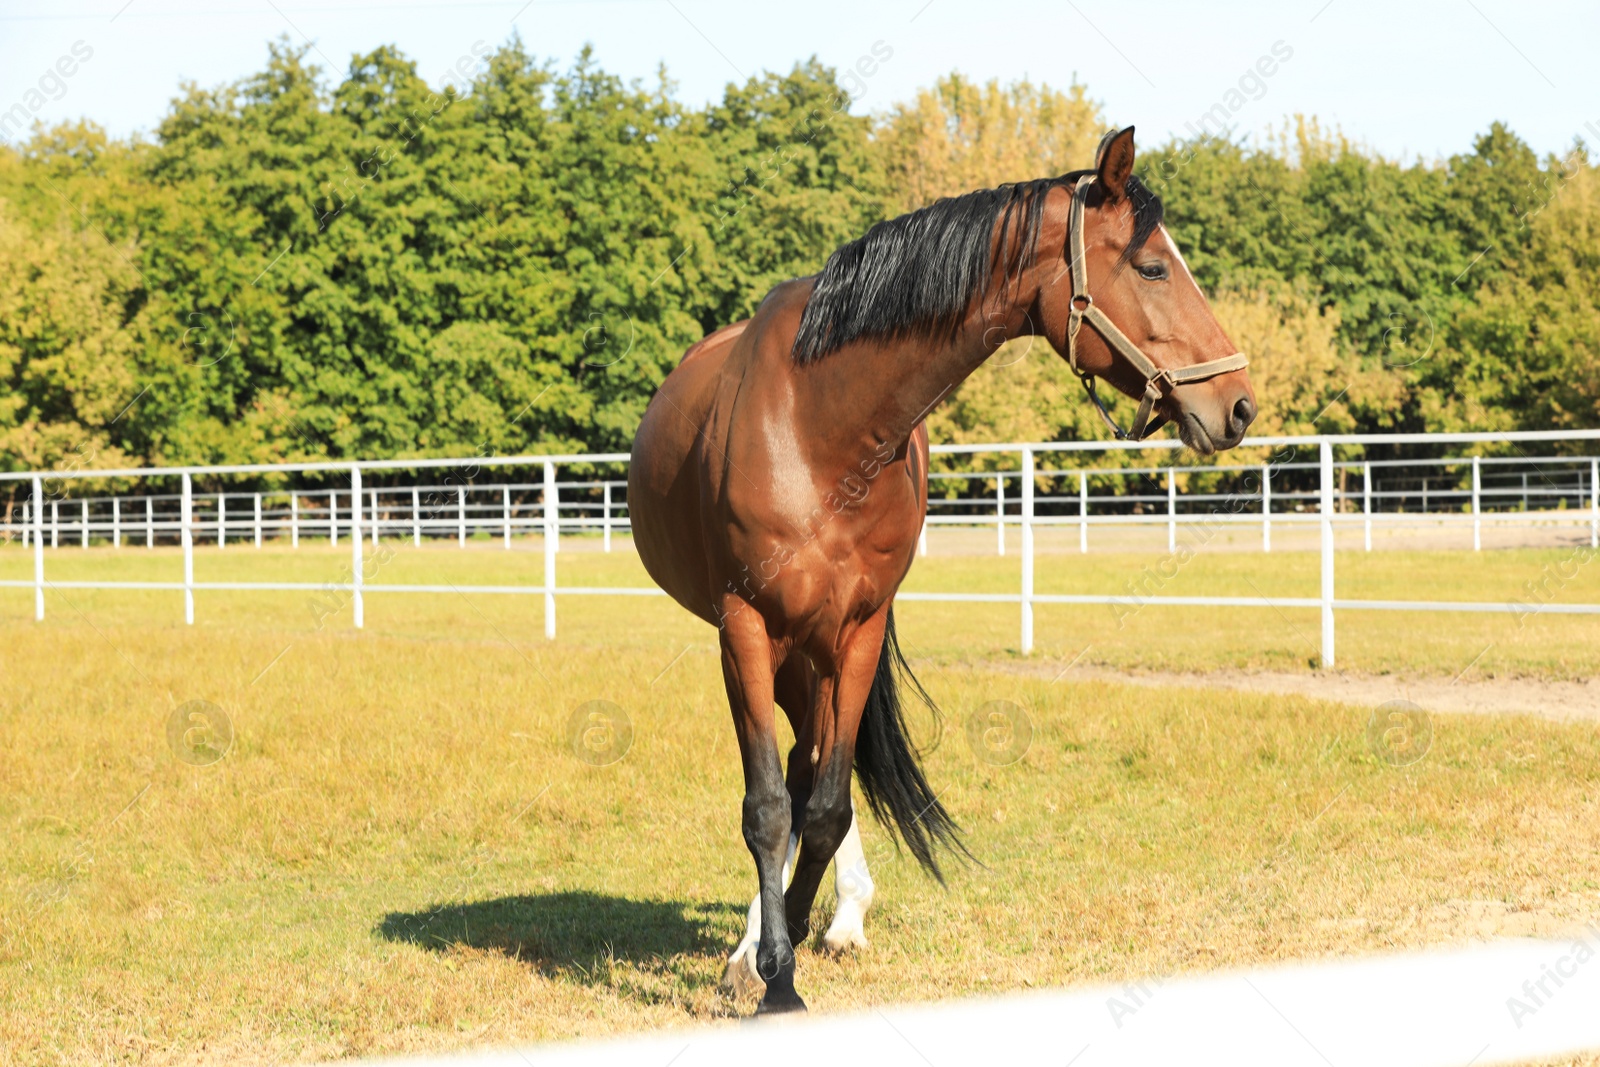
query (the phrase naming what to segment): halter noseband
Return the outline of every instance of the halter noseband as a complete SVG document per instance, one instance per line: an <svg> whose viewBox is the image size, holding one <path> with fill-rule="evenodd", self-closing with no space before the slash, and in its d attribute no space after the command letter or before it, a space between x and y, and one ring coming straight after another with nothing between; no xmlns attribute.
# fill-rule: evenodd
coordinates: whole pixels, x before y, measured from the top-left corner
<svg viewBox="0 0 1600 1067"><path fill-rule="evenodd" d="M1083 222L1086 199L1094 178L1078 182L1074 189L1069 218L1069 249L1072 292L1067 330L1067 347L1070 367L1082 382L1094 406L1118 440L1141 441L1167 422L1164 416L1151 417L1154 407L1173 386L1200 382L1247 367L1249 360L1239 353L1181 368L1165 369L1157 367L1095 304L1088 288ZM1076 338L1085 321L1097 331L1111 348L1124 357L1145 378L1145 387L1135 419L1129 432L1122 430L1097 394L1094 377L1078 368Z"/></svg>

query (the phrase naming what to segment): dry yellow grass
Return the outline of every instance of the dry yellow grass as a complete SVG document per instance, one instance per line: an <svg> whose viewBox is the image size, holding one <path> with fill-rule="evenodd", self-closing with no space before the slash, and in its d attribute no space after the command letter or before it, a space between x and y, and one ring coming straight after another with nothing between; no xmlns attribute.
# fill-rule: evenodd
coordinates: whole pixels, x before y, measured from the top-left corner
<svg viewBox="0 0 1600 1067"><path fill-rule="evenodd" d="M175 594L53 593L46 624L27 622L28 593L0 597L0 841L0 1062L28 1064L274 1062L477 1045L682 1024L748 1011L717 991L723 956L737 938L754 878L738 832L739 773L710 632L665 601L564 600L560 641L546 644L537 600L372 595L363 633L335 613L319 631L303 594L202 595L197 627L184 628ZM1600 747L1593 728L1525 719L1435 718L1427 754L1406 768L1378 759L1367 740L1367 713L1312 700L1046 680L976 663L1015 644L1014 609L985 613L919 603L902 611L905 634L947 716L941 732L920 723L930 773L985 866L957 870L942 891L865 828L880 900L868 922L871 949L839 960L802 948L799 982L815 1010L1433 943L1498 933L1551 933L1600 916ZM1148 610L1111 654L1219 660L1306 656L1283 627ZM539 564L533 553L403 549L378 580L527 581ZM322 549L203 552L200 573L332 579L346 556ZM226 757L207 767L181 762L166 733L174 709L197 698L222 707L235 733ZM574 754L571 713L597 698L627 710L634 739L618 763L594 767ZM994 699L1023 708L1033 737L1016 764L985 763L968 744L965 719ZM57 552L52 568L142 576L174 567L172 552ZM635 581L636 560L574 551L561 559L570 581ZM1004 582L1006 561L932 561L919 582ZM1433 670L1479 639L1438 625L1424 638ZM1086 643L1066 610L1040 630L1066 650ZM1582 673L1595 655L1593 637L1560 654L1558 669ZM1541 561L1498 559L1506 583ZM1195 586L1230 577L1196 569Z"/></svg>

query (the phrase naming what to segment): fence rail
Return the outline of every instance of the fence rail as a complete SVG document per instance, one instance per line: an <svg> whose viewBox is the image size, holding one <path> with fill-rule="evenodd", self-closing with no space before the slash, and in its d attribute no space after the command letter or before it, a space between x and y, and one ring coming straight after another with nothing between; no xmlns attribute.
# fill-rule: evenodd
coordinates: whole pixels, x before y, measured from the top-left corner
<svg viewBox="0 0 1600 1067"><path fill-rule="evenodd" d="M933 446L935 455L1016 454L1014 469L935 472L921 550L926 555L926 526L994 526L997 552L1004 554L1009 526L1021 532L1021 583L1015 594L899 593L907 601L1016 603L1020 610L1020 649L1032 651L1036 604L1084 604L1299 608L1320 610L1323 666L1334 666L1336 611L1516 612L1518 604L1340 599L1335 595L1334 532L1360 524L1365 550L1372 551L1374 529L1421 522L1470 528L1473 549L1481 549L1484 525L1529 524L1587 527L1590 548L1600 547L1600 458L1592 455L1498 456L1477 454L1428 458L1335 460L1336 447L1563 444L1600 441L1600 430L1506 433L1358 435L1251 438L1242 446L1290 450L1287 458L1254 465L1046 466L1047 457L1138 450L1152 455L1182 448L1176 441L1021 443ZM364 597L370 593L479 593L543 596L547 638L555 638L557 596L662 596L656 588L558 586L557 561L562 533L599 532L608 552L614 533L629 530L624 479L557 480L558 469L625 467L625 453L6 473L0 481L25 482L30 494L5 525L6 535L33 549L33 580L0 580L0 587L33 589L36 619L44 619L46 589L181 590L187 623L193 622L196 591L340 591L350 593L356 627L364 626ZM1131 524L1166 526L1168 552L1179 552L1179 532L1258 523L1263 551L1271 552L1274 527L1315 527L1320 535L1321 589L1318 597L1204 597L1041 594L1035 591L1035 532L1053 527L1077 528L1080 552L1088 552L1092 527ZM542 584L472 587L368 583L363 573L366 547L389 537L467 540L481 533L499 534L506 549L518 533L541 535L545 560ZM297 546L303 537L348 538L351 554L348 581L334 583L199 582L194 579L194 548L198 540L262 542L275 535ZM161 582L47 580L45 546L60 548L63 531L86 549L96 537L113 545L172 541L183 547L183 578ZM482 468L540 470L540 481L363 487L363 477L394 472ZM347 475L348 487L196 493L195 477ZM174 480L179 492L138 496L67 497L44 486L93 479ZM1180 492L1179 483L1207 475L1244 480L1243 490ZM1540 612L1600 615L1600 604L1544 604ZM1296 460L1302 449L1315 450L1316 462ZM977 495L985 483L993 483L993 497Z"/></svg>

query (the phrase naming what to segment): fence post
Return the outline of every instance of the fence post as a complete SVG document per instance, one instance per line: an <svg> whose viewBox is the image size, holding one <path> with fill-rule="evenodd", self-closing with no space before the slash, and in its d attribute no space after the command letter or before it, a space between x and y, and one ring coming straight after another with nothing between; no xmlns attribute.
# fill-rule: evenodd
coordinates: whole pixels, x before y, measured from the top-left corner
<svg viewBox="0 0 1600 1067"><path fill-rule="evenodd" d="M997 536L997 554L1003 557L1005 553L1004 522L1004 509L1005 505L1004 488L1004 476L997 474L996 516Z"/></svg>
<svg viewBox="0 0 1600 1067"><path fill-rule="evenodd" d="M113 532L113 542L114 548L120 548L121 529L120 498L113 496L112 503L113 516L112 520Z"/></svg>
<svg viewBox="0 0 1600 1067"><path fill-rule="evenodd" d="M1333 527L1334 497L1333 458L1331 442L1325 439L1320 442L1321 522L1321 624L1322 638L1321 669L1331 670L1335 666L1334 595L1334 544Z"/></svg>
<svg viewBox="0 0 1600 1067"><path fill-rule="evenodd" d="M193 625L194 620L193 573L193 508L192 479L189 471L185 470L181 476L181 539L184 568L184 585L185 619L187 625Z"/></svg>
<svg viewBox="0 0 1600 1067"><path fill-rule="evenodd" d="M1263 520L1262 524L1263 552L1270 553L1271 549L1271 464L1263 464L1262 471L1262 510Z"/></svg>
<svg viewBox="0 0 1600 1067"><path fill-rule="evenodd" d="M153 500L150 496L146 496L145 505L146 545L147 549L153 549L154 542Z"/></svg>
<svg viewBox="0 0 1600 1067"><path fill-rule="evenodd" d="M89 547L89 503L86 497L81 502L80 515L81 513L81 548L86 549Z"/></svg>
<svg viewBox="0 0 1600 1067"><path fill-rule="evenodd" d="M35 586L35 613L36 621L43 621L45 614L44 591L43 514L43 500L42 479L36 475L32 480L33 505L32 510Z"/></svg>
<svg viewBox="0 0 1600 1067"><path fill-rule="evenodd" d="M508 551L511 547L511 506L509 484L502 485L503 548Z"/></svg>
<svg viewBox="0 0 1600 1067"><path fill-rule="evenodd" d="M1474 551L1481 551L1481 470L1480 457L1475 454L1472 458L1472 493L1471 502L1473 518L1473 545Z"/></svg>
<svg viewBox="0 0 1600 1067"><path fill-rule="evenodd" d="M458 484L458 547L464 548L466 537L466 518L465 483Z"/></svg>
<svg viewBox="0 0 1600 1067"><path fill-rule="evenodd" d="M51 500L51 549L59 548L59 501Z"/></svg>
<svg viewBox="0 0 1600 1067"><path fill-rule="evenodd" d="M1170 467L1167 470L1168 510L1168 549L1169 553L1175 552L1176 544L1176 500L1175 477L1174 469Z"/></svg>
<svg viewBox="0 0 1600 1067"><path fill-rule="evenodd" d="M362 503L362 486L361 471L358 464L353 464L351 470L351 498L352 506L350 531L351 549L352 595L353 620L355 629L364 629L363 566L363 539L361 527Z"/></svg>
<svg viewBox="0 0 1600 1067"><path fill-rule="evenodd" d="M1372 511L1371 507L1372 499L1372 467L1369 460L1364 463L1363 482L1363 499L1365 551L1372 552Z"/></svg>
<svg viewBox="0 0 1600 1067"><path fill-rule="evenodd" d="M329 516L330 546L338 546L337 502L337 491L329 491Z"/></svg>
<svg viewBox="0 0 1600 1067"><path fill-rule="evenodd" d="M553 640L556 635L556 607L554 590L556 581L556 540L558 536L558 513L559 503L556 482L556 475L554 463L546 459L543 465L543 531L545 610L545 631L547 639Z"/></svg>
<svg viewBox="0 0 1600 1067"><path fill-rule="evenodd" d="M1600 459L1591 460L1590 484L1591 494L1591 548L1600 547Z"/></svg>
<svg viewBox="0 0 1600 1067"><path fill-rule="evenodd" d="M291 548L298 548L300 532L298 492L293 490L290 495L291 515Z"/></svg>
<svg viewBox="0 0 1600 1067"><path fill-rule="evenodd" d="M1086 554L1088 550L1087 521L1088 494L1087 489L1087 471L1079 471L1080 539L1080 553Z"/></svg>
<svg viewBox="0 0 1600 1067"><path fill-rule="evenodd" d="M413 486L411 490L412 514L412 529L414 546L420 547L421 543L420 510L419 490Z"/></svg>
<svg viewBox="0 0 1600 1067"><path fill-rule="evenodd" d="M259 550L262 545L262 495L259 491L253 494L254 538L254 547Z"/></svg>
<svg viewBox="0 0 1600 1067"><path fill-rule="evenodd" d="M926 510L919 534L918 553L920 557L926 557L928 553L927 536L928 523Z"/></svg>
<svg viewBox="0 0 1600 1067"><path fill-rule="evenodd" d="M32 527L32 499L24 502L22 508L22 536L21 543L24 550L30 547Z"/></svg>
<svg viewBox="0 0 1600 1067"><path fill-rule="evenodd" d="M374 489L370 491L371 511L371 545L376 548L380 542L380 530L379 495L378 490Z"/></svg>
<svg viewBox="0 0 1600 1067"><path fill-rule="evenodd" d="M1021 652L1025 655L1030 654L1034 643L1033 597L1034 593L1034 546L1033 529L1034 507L1034 455L1031 448L1023 448L1022 453L1021 525L1022 538L1021 629Z"/></svg>
<svg viewBox="0 0 1600 1067"><path fill-rule="evenodd" d="M607 553L611 552L611 482L603 481L603 551Z"/></svg>
<svg viewBox="0 0 1600 1067"><path fill-rule="evenodd" d="M219 548L225 547L226 522L226 513L225 494L219 490L217 495L218 507L218 522L217 535Z"/></svg>

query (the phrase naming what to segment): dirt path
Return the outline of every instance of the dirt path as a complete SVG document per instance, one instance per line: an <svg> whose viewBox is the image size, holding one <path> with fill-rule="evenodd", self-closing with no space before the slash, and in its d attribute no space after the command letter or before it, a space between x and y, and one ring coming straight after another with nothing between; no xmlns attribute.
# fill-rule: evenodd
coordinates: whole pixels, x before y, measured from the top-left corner
<svg viewBox="0 0 1600 1067"><path fill-rule="evenodd" d="M1247 672L1229 669L1200 673L1174 672L1130 672L1091 666L1073 667L1062 679L1104 681L1156 687L1179 686L1304 695L1362 707L1375 707L1395 699L1409 700L1432 712L1481 714L1526 713L1561 721L1600 721L1600 678L1583 681L1544 681L1533 679L1493 679L1456 682L1446 678L1344 673ZM1041 663L1012 668L1055 678L1066 664Z"/></svg>

